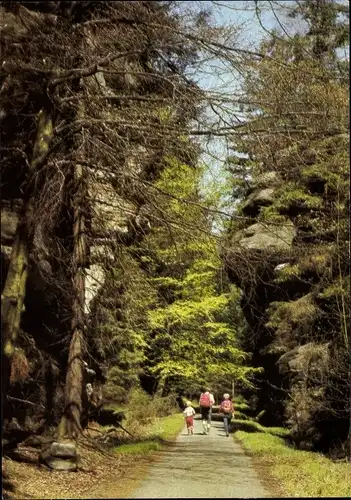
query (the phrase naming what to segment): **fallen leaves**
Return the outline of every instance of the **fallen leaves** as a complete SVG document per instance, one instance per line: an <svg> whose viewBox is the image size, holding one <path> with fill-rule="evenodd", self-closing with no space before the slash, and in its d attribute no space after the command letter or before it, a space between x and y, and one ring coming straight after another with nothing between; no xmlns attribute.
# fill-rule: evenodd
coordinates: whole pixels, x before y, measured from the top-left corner
<svg viewBox="0 0 351 500"><path fill-rule="evenodd" d="M78 452L80 457L79 468L77 472L71 473L50 470L45 466L38 464L38 450L29 446L20 445L11 457L5 456L3 460L3 471L5 467L8 478L8 486L5 491L4 498L13 499L24 498L43 499L48 498L52 499L67 498L88 498L93 490L101 487L102 483L118 482L118 478L123 476L126 465L130 464L134 461L132 457L111 456L107 457L96 450L88 449L84 446L78 445ZM12 485L14 491L10 491Z"/></svg>

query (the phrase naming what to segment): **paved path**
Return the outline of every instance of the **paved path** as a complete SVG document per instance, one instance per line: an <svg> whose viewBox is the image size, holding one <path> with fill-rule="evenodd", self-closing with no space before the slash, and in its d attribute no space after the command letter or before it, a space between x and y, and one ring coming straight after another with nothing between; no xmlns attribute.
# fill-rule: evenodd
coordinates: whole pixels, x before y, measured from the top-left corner
<svg viewBox="0 0 351 500"><path fill-rule="evenodd" d="M159 454L159 458L151 467L150 472L133 493L130 498L257 498L270 497L269 493L265 490L252 466L250 457L246 456L240 445L233 440L232 436L226 438L222 422L212 422L211 434L205 436L201 434L201 420L195 420L195 433L192 437L187 435L185 428L179 436L175 444Z"/></svg>

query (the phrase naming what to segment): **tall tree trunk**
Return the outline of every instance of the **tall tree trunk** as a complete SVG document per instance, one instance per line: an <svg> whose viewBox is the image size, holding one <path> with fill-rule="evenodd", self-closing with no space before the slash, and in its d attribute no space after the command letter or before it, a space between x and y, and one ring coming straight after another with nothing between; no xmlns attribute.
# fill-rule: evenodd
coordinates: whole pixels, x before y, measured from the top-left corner
<svg viewBox="0 0 351 500"><path fill-rule="evenodd" d="M2 343L3 347L2 356L3 360L2 373L2 406L6 415L6 397L8 392L11 372L11 365L20 328L20 323L25 299L27 276L28 278L29 255L32 244L34 231L33 222L34 201L36 194L36 190L33 186L33 179L48 154L50 141L53 135L53 128L51 115L42 109L38 116L37 132L33 150L32 160L29 166L26 182L26 189L23 201L23 205L12 248L9 267L1 299L1 313Z"/></svg>
<svg viewBox="0 0 351 500"><path fill-rule="evenodd" d="M75 145L78 151L79 156L74 167L75 193L73 201L74 218L73 225L73 230L74 244L72 262L73 286L73 291L74 295L72 309L72 335L69 350L68 363L65 390L65 406L63 415L58 429L59 439L69 438L70 439L77 437L81 431L82 396L84 368L83 364L84 344L85 318L84 308L85 298L85 276L86 254L85 227L85 209L87 189L84 168L81 163L82 156L84 153L84 130L79 135L79 144ZM81 109L79 114L83 115L83 109Z"/></svg>

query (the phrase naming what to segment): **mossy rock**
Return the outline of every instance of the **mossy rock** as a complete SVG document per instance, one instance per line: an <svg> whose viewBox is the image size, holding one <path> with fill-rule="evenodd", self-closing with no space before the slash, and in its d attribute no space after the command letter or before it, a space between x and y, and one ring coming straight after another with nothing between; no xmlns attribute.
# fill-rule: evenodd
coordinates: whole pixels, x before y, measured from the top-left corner
<svg viewBox="0 0 351 500"><path fill-rule="evenodd" d="M317 306L312 295L313 294L308 294L294 301L281 301L272 302L268 310L269 316L269 320L265 325L275 330L277 338L291 333L292 331L297 332L304 332L309 329L316 319L320 316L321 312Z"/></svg>
<svg viewBox="0 0 351 500"><path fill-rule="evenodd" d="M246 432L253 432L251 433L258 432L263 433L264 431L265 430L261 429L260 425L255 422L251 420L244 420L234 419L232 422L232 426L233 430L240 430Z"/></svg>
<svg viewBox="0 0 351 500"><path fill-rule="evenodd" d="M267 206L271 205L274 201L274 197L275 189L273 188L265 188L259 189L254 191L246 200L243 205L241 209L243 214L254 217L259 213L260 207Z"/></svg>
<svg viewBox="0 0 351 500"><path fill-rule="evenodd" d="M253 407L252 409L246 402L237 402L235 401L234 403L236 412L238 410L242 412L249 411L253 411Z"/></svg>
<svg viewBox="0 0 351 500"><path fill-rule="evenodd" d="M286 428L276 427L265 427L257 422L250 420L244 420L234 419L232 422L232 431L236 431L240 430L249 433L255 433L270 434L278 437L287 438L290 436L290 430Z"/></svg>
<svg viewBox="0 0 351 500"><path fill-rule="evenodd" d="M249 417L243 413L237 410L235 410L235 418L239 419L240 420L249 420Z"/></svg>
<svg viewBox="0 0 351 500"><path fill-rule="evenodd" d="M278 361L279 368L282 373L299 374L303 375L307 369L312 370L315 365L327 372L327 370L329 359L329 343L319 344L310 342L290 350L281 356Z"/></svg>
<svg viewBox="0 0 351 500"><path fill-rule="evenodd" d="M56 441L49 444L49 446L44 446L39 456L39 461L54 470L61 471L77 471L78 467L78 463L79 457L78 458L76 443L72 441L56 442Z"/></svg>
<svg viewBox="0 0 351 500"><path fill-rule="evenodd" d="M252 225L236 234L232 241L240 246L244 250L273 251L281 252L290 250L292 246L293 240L296 235L296 229L292 223L287 221L281 224L257 223Z"/></svg>
<svg viewBox="0 0 351 500"><path fill-rule="evenodd" d="M278 172L274 171L267 171L257 176L254 180L253 185L255 189L260 188L272 188L277 186L281 184L282 180Z"/></svg>

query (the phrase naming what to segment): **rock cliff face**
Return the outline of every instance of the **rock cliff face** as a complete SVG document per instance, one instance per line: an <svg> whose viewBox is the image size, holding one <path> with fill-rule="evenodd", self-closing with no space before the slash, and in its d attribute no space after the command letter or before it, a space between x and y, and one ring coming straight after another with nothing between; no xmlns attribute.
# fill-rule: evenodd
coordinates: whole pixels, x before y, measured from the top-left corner
<svg viewBox="0 0 351 500"><path fill-rule="evenodd" d="M255 334L251 336L253 343L248 343L247 347L253 354L252 362L256 366L263 366L264 372L260 380L257 407L258 411L265 410L262 423L277 425L281 424L284 418L284 409L282 391L277 391L276 387L281 385L282 381L277 362L280 356L266 351L272 340L272 332L267 326L269 305L275 300L284 299L284 293L274 281L279 270L289 262L291 258L293 241L296 234L296 226L287 218L278 223L257 222L256 219L262 207L268 207L272 205L277 187L281 181L275 172L268 172L257 180L249 192L243 204L242 213L249 218L246 227L233 232L227 240L225 258L230 279L242 289L242 308L250 329Z"/></svg>
<svg viewBox="0 0 351 500"><path fill-rule="evenodd" d="M275 169L257 176L237 213L242 218L235 221L225 243L224 256L229 276L243 291L242 307L249 325L246 348L253 353L253 365L264 367L264 371L258 384L258 410L266 410L263 418L267 424L280 424L288 422L292 429L293 438L301 447L327 450L346 439L348 431L348 391L350 376L348 314L345 308L349 297L348 229L347 217L348 183L345 166L347 161L347 140L344 134L315 143L313 148L280 152L276 159ZM293 161L299 162L295 166L295 177L292 182Z"/></svg>
<svg viewBox="0 0 351 500"><path fill-rule="evenodd" d="M12 379L10 396L21 400L23 389L27 390L31 401L36 401L38 405L34 412L28 411L28 407L19 403L10 407L5 423L16 417L22 429L37 431L43 423L48 424L56 422L62 408L63 400L63 385L67 352L64 340L70 329L70 315L71 305L66 293L61 293L61 287L66 291L70 288L69 278L56 267L55 256L43 256L42 241L40 237L36 237L32 248L25 303L21 326L21 333L16 354L18 360L28 363L27 372ZM94 175L88 183L90 199L89 209L91 216L89 222L89 229L91 236L88 259L85 270L85 298L84 307L87 325L91 323L93 313L91 309L95 299L104 286L107 272L113 266L118 267L116 248L131 244L147 233L148 227L140 204L126 194L119 194L101 177ZM22 199L1 199L1 289L3 289L9 266L10 258L17 227L21 216ZM142 166L143 156L139 155L138 163L132 150L126 161L133 162L135 171L139 165L139 176L144 173ZM99 370L98 380L94 379L94 388L98 391L102 380L105 380L106 372ZM46 385L35 384L38 376L46 379ZM71 227L65 226L64 235L70 233Z"/></svg>

